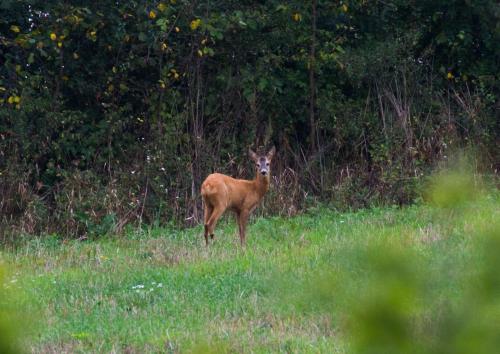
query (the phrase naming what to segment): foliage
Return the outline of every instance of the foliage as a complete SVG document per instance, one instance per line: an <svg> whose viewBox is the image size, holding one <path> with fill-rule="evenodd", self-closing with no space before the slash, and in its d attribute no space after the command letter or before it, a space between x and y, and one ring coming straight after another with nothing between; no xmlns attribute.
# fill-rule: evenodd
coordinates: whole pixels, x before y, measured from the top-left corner
<svg viewBox="0 0 500 354"><path fill-rule="evenodd" d="M143 2L102 0L98 2L21 0L1 2L0 25L0 172L7 191L0 207L5 232L61 232L68 236L67 223L78 224L78 234L94 233L88 227L113 217L118 231L126 224L164 220L192 224L200 220L200 201L196 193L204 176L215 169L234 175L249 174L246 153L248 145L277 144L279 154L275 168L277 179L288 183L277 190L294 189L295 200L275 193L270 205L290 204L270 212L303 209L309 196L344 206L363 207L374 203L405 204L416 198L418 181L436 161L447 155L448 147L474 145L481 150L486 170L498 166L498 118L499 7L496 1L364 1L358 0L318 1L316 16L307 1L274 1L259 2L225 0L209 3L181 0ZM86 192L86 203L73 195L78 189ZM89 175L93 186L74 184ZM103 194L114 203L97 202Z"/></svg>

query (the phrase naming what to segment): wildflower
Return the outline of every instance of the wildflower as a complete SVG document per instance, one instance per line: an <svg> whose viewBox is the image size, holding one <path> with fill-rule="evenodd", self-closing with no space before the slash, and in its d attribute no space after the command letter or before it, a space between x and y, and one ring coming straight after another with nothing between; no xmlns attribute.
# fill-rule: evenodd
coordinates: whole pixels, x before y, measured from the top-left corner
<svg viewBox="0 0 500 354"><path fill-rule="evenodd" d="M16 33L19 33L20 31L20 30L19 26L13 25L10 27L10 30Z"/></svg>
<svg viewBox="0 0 500 354"><path fill-rule="evenodd" d="M191 30L195 30L199 27L201 23L201 19L195 19L197 20L192 20L190 24L190 26Z"/></svg>
<svg viewBox="0 0 500 354"><path fill-rule="evenodd" d="M149 13L149 18L151 19L155 19L156 17L156 12L153 10L152 9Z"/></svg>
<svg viewBox="0 0 500 354"><path fill-rule="evenodd" d="M157 6L158 10L162 12L165 11L166 7L167 6L163 3L159 3Z"/></svg>
<svg viewBox="0 0 500 354"><path fill-rule="evenodd" d="M302 17L300 13L294 13L292 16L293 20L297 22L301 20Z"/></svg>
<svg viewBox="0 0 500 354"><path fill-rule="evenodd" d="M57 40L57 36L56 34L52 32L50 35L50 39L53 41Z"/></svg>
<svg viewBox="0 0 500 354"><path fill-rule="evenodd" d="M63 44L61 43L63 42L58 42L57 45L60 49L61 48Z"/></svg>
<svg viewBox="0 0 500 354"><path fill-rule="evenodd" d="M447 79L450 80L454 78L454 75L450 72L448 72L447 75Z"/></svg>

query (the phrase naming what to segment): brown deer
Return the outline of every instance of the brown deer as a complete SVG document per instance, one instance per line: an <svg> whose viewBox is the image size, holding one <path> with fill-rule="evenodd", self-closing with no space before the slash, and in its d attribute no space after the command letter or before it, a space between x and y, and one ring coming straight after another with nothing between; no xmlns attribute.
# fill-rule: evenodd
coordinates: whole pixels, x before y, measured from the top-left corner
<svg viewBox="0 0 500 354"><path fill-rule="evenodd" d="M236 213L239 229L240 242L243 247L245 244L245 231L249 216L257 206L269 189L270 179L270 168L271 162L275 153L275 146L265 155L258 155L250 149L248 154L255 164L256 170L256 177L252 180L235 179L227 175L216 173L209 175L202 184L201 189L201 193L204 204L204 235L207 247L209 242L209 238L214 239L214 230L217 222L224 212L228 209Z"/></svg>

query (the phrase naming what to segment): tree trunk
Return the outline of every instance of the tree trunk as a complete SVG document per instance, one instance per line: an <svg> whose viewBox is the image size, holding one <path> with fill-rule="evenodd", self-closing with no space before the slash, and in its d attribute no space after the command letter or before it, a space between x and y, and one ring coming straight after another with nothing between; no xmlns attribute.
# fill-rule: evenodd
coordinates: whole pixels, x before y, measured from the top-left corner
<svg viewBox="0 0 500 354"><path fill-rule="evenodd" d="M310 149L312 154L317 148L317 132L315 112L316 110L316 88L315 75L316 55L316 51L317 11L317 0L312 0L312 24L311 43L309 57L309 84L310 88L309 101L309 110L310 132Z"/></svg>

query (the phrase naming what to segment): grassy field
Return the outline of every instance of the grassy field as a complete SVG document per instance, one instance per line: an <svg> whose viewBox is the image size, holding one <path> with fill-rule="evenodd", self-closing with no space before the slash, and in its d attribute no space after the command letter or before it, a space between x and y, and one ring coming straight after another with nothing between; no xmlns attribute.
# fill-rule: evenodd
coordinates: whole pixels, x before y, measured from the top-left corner
<svg viewBox="0 0 500 354"><path fill-rule="evenodd" d="M22 240L18 245L5 248L0 255L6 273L3 291L10 295L19 310L23 344L30 352L104 352L223 352L348 352L362 345L381 338L378 328L395 321L384 317L385 305L389 306L388 313L396 312L396 332L408 322L414 323L410 335L403 331L397 338L418 336L422 345L439 349L438 328L442 327L448 312L456 318L467 316L460 312L462 302L475 289L467 283L484 273L479 249L480 235L490 229L500 217L498 194L494 193L457 210L445 211L426 206L364 210L352 213L340 213L327 209L317 209L293 218L261 218L249 223L247 250L240 249L234 222L225 220L219 226L216 242L208 248L204 247L201 227L182 231L159 228L91 241L62 241L54 237ZM404 349L407 343L399 343L395 348ZM356 327L356 317L363 324Z"/></svg>

